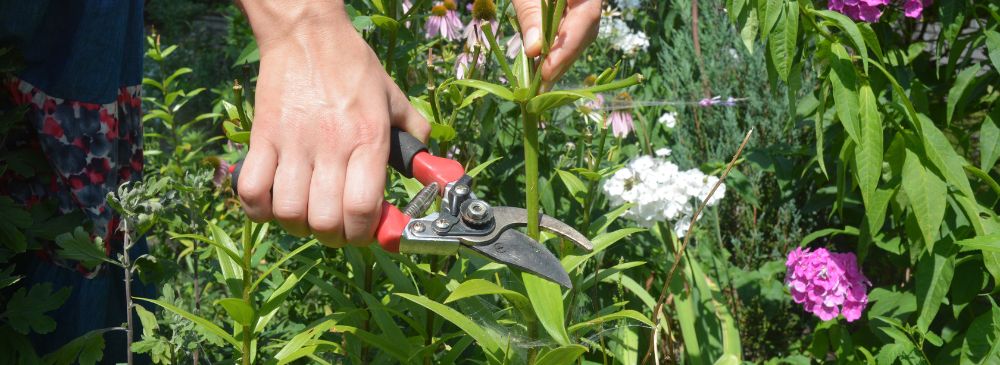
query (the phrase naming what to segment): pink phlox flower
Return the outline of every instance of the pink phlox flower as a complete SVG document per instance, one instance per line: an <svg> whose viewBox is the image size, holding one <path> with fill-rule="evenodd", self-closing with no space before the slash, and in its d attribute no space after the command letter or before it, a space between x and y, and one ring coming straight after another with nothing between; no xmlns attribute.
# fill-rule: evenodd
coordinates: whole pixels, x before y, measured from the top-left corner
<svg viewBox="0 0 1000 365"><path fill-rule="evenodd" d="M932 0L907 0L904 4L904 16L911 18L920 18L922 15L924 9L932 4Z"/></svg>
<svg viewBox="0 0 1000 365"><path fill-rule="evenodd" d="M855 20L859 20L867 22L877 22L883 13L882 7L889 4L890 0L828 0L828 9L842 13Z"/></svg>
<svg viewBox="0 0 1000 365"><path fill-rule="evenodd" d="M800 247L789 253L786 262L787 271L785 281L791 293L794 302L802 305L805 310L811 312L824 321L833 319L842 314L847 321L851 322L860 318L863 310L868 303L867 289L872 285L859 269L855 255L851 253L832 253L823 248L812 250Z"/></svg>

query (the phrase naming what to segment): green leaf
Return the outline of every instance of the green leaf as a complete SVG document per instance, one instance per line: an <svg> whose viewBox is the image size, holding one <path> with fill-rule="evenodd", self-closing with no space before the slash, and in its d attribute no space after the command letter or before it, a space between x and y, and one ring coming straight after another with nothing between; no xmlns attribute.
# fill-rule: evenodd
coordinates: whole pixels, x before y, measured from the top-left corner
<svg viewBox="0 0 1000 365"><path fill-rule="evenodd" d="M980 169L987 172L991 171L996 165L998 159L1000 159L1000 104L996 104L993 108L992 112L988 115L981 125L980 130Z"/></svg>
<svg viewBox="0 0 1000 365"><path fill-rule="evenodd" d="M503 99L513 101L515 98L513 92L501 85L485 82L485 81L469 79L464 79L460 80L454 80L449 83L461 86L466 86L485 91ZM440 89L444 90L444 84Z"/></svg>
<svg viewBox="0 0 1000 365"><path fill-rule="evenodd" d="M197 324L201 328L221 338L236 348L241 348L242 344L226 331L205 318L198 316L178 307L174 306L173 304L158 300L137 297L136 299L153 303L166 309Z"/></svg>
<svg viewBox="0 0 1000 365"><path fill-rule="evenodd" d="M766 6L765 14L759 14L760 17L764 19L763 26L760 30L761 36L763 38L767 38L773 30L784 11L785 7L785 0L758 0L760 4Z"/></svg>
<svg viewBox="0 0 1000 365"><path fill-rule="evenodd" d="M230 291L230 295L235 296L242 296L242 289L243 269L240 263L242 258L235 252L240 251L230 236L223 230L212 222L209 222L208 227L212 237L212 241L205 241L215 247L217 259L224 279Z"/></svg>
<svg viewBox="0 0 1000 365"><path fill-rule="evenodd" d="M487 356L492 358L492 360L499 362L499 352L501 348L495 338L469 318L457 311L443 304L434 301L426 297L402 293L394 293L394 294L424 307L432 311L461 329L464 332L473 338L484 349Z"/></svg>
<svg viewBox="0 0 1000 365"><path fill-rule="evenodd" d="M148 310L143 305L137 304L134 307L140 320L143 329L142 338L151 338L155 336L155 332L159 327L158 321L153 313Z"/></svg>
<svg viewBox="0 0 1000 365"><path fill-rule="evenodd" d="M831 228L822 229L811 233L802 239L799 244L800 247L803 247L815 240L822 237L844 234L856 236L859 235L859 231L856 227L850 226L845 226L843 229Z"/></svg>
<svg viewBox="0 0 1000 365"><path fill-rule="evenodd" d="M448 125L435 122L430 122L431 128L430 138L442 142L447 142L452 140L457 137L457 132L453 127Z"/></svg>
<svg viewBox="0 0 1000 365"><path fill-rule="evenodd" d="M1000 33L994 30L986 30L985 33L986 42L989 53L989 57L995 69L1000 69Z"/></svg>
<svg viewBox="0 0 1000 365"><path fill-rule="evenodd" d="M241 298L224 298L217 301L217 304L221 305L232 319L236 322L245 327L248 327L254 321L254 312L251 306Z"/></svg>
<svg viewBox="0 0 1000 365"><path fill-rule="evenodd" d="M990 310L977 317L972 322L969 326L966 332L962 350L961 364L995 364L1000 363L1000 307L991 299L991 305Z"/></svg>
<svg viewBox="0 0 1000 365"><path fill-rule="evenodd" d="M574 344L559 347L544 353L536 360L535 365L562 365L575 363L580 356L587 351L587 348L583 346Z"/></svg>
<svg viewBox="0 0 1000 365"><path fill-rule="evenodd" d="M863 61L863 65L865 74L868 74L868 53L865 44L865 39L862 34L856 23L846 16L838 12L827 10L810 10L814 13L822 17L833 21L848 34L848 39L852 42L855 49L860 55Z"/></svg>
<svg viewBox="0 0 1000 365"><path fill-rule="evenodd" d="M52 290L52 283L35 284L29 290L23 287L14 292L9 298L4 312L0 315L12 329L24 335L31 333L46 334L56 329L56 322L45 314L60 307L69 296L71 292L69 287L63 287L56 291Z"/></svg>
<svg viewBox="0 0 1000 365"><path fill-rule="evenodd" d="M902 173L902 181L903 189L907 196L910 206L922 233L925 243L929 250L932 250L939 232L939 228L943 220L946 206L946 200L947 188L944 181L924 165L917 152L908 145Z"/></svg>
<svg viewBox="0 0 1000 365"><path fill-rule="evenodd" d="M299 268L287 276L283 282L272 292L268 298L258 309L261 315L258 319L254 332L262 332L264 328L269 322L286 299L292 290L308 273L316 264L319 261L315 261L307 265Z"/></svg>
<svg viewBox="0 0 1000 365"><path fill-rule="evenodd" d="M857 166L858 184L861 190L863 200L867 210L874 211L876 190L882 173L883 153L883 132L880 113L877 104L877 100L869 84L863 83L860 90L859 105L860 105L861 141L856 145L855 160ZM885 216L880 214L867 214L869 226L876 233L881 227L882 220L874 220Z"/></svg>
<svg viewBox="0 0 1000 365"><path fill-rule="evenodd" d="M571 196L582 206L586 197L588 190L586 185L572 173L564 170L556 170L561 180L568 190Z"/></svg>
<svg viewBox="0 0 1000 365"><path fill-rule="evenodd" d="M544 93L531 98L528 102L526 107L529 113L538 114L548 110L571 104L577 100L582 99L596 100L596 94L587 91L577 90L558 90Z"/></svg>
<svg viewBox="0 0 1000 365"><path fill-rule="evenodd" d="M462 103L458 107L459 111L472 104L476 100L488 94L488 92L484 90L476 90L471 93L463 99Z"/></svg>
<svg viewBox="0 0 1000 365"><path fill-rule="evenodd" d="M645 230L640 228L625 228L615 231L602 234L592 239L594 245L594 249L588 253L580 255L567 255L561 260L563 266L567 272L571 272L588 259L609 247L620 240L630 235Z"/></svg>
<svg viewBox="0 0 1000 365"><path fill-rule="evenodd" d="M236 124L230 121L223 121L223 130L227 138L235 143L248 144L250 140L250 131L242 131L238 130Z"/></svg>
<svg viewBox="0 0 1000 365"><path fill-rule="evenodd" d="M955 267L955 254L948 248L952 247L942 242L931 252L924 254L918 263L915 277L917 298L919 306L918 310L917 327L922 332L927 332L939 309L944 300L952 281Z"/></svg>
<svg viewBox="0 0 1000 365"><path fill-rule="evenodd" d="M260 61L260 51L258 46L255 40L251 40L243 49L237 59L233 64L232 67L244 66L242 65L256 63Z"/></svg>
<svg viewBox="0 0 1000 365"><path fill-rule="evenodd" d="M610 321L622 319L632 319L651 327L653 326L652 321L640 312L626 309L621 311L609 314L603 315L587 321L578 323L573 325L568 328L569 333L573 333L585 329L594 327Z"/></svg>
<svg viewBox="0 0 1000 365"><path fill-rule="evenodd" d="M469 175L471 177L476 177L480 173L486 168L492 164L504 158L501 156L497 156L499 157L494 157L490 159L485 162L480 164L466 172L466 175Z"/></svg>
<svg viewBox="0 0 1000 365"><path fill-rule="evenodd" d="M68 365L72 364L87 365L91 365L95 364L103 358L105 344L103 335L107 332L114 330L109 328L93 330L67 343L54 352L47 355L41 361L47 365Z"/></svg>
<svg viewBox="0 0 1000 365"><path fill-rule="evenodd" d="M768 45L775 68L780 78L784 81L788 81L791 72L796 59L797 47L799 11L798 3L794 1L788 1L785 5L785 11L780 20L775 26L769 38Z"/></svg>
<svg viewBox="0 0 1000 365"><path fill-rule="evenodd" d="M958 245L970 249L994 252L1000 253L1000 232L987 235L974 237L954 242Z"/></svg>
<svg viewBox="0 0 1000 365"><path fill-rule="evenodd" d="M561 287L557 284L528 273L522 273L522 278L525 287L525 291L538 320L546 331L555 341L561 345L567 345L571 344L564 321L565 317Z"/></svg>
<svg viewBox="0 0 1000 365"><path fill-rule="evenodd" d="M829 77L831 83L837 116L852 140L856 143L861 143L860 132L858 83L856 71L845 48L837 42L831 45L831 52L834 58L830 60L831 66Z"/></svg>
<svg viewBox="0 0 1000 365"><path fill-rule="evenodd" d="M980 64L975 64L963 70L958 74L954 83L948 93L947 100L947 117L946 121L950 125L955 117L956 111L960 118L964 109L964 105L968 103L967 96L971 88L974 88L978 81L977 75L981 68Z"/></svg>
<svg viewBox="0 0 1000 365"><path fill-rule="evenodd" d="M740 30L740 36L743 41L744 46L746 47L749 53L753 53L754 40L757 36L759 25L759 19L758 10L752 6L748 8L747 17Z"/></svg>
<svg viewBox="0 0 1000 365"><path fill-rule="evenodd" d="M481 279L470 279L463 282L451 292L444 302L446 304L462 299L483 295L502 295L529 318L533 318L534 314L531 308L528 298L520 293L504 288L492 282Z"/></svg>
<svg viewBox="0 0 1000 365"><path fill-rule="evenodd" d="M376 27L381 28L387 31L395 31L399 28L399 23L394 19L386 16L380 15L371 15L370 17L372 21L376 26Z"/></svg>
<svg viewBox="0 0 1000 365"><path fill-rule="evenodd" d="M307 342L320 336L335 326L338 321L332 320L326 320L304 331L300 332L287 342L273 357L277 360L279 365L288 363L304 356L303 354L298 354L298 352Z"/></svg>
<svg viewBox="0 0 1000 365"><path fill-rule="evenodd" d="M95 240L90 237L89 233L81 227L77 227L72 233L68 232L56 237L55 241L59 248L56 254L65 259L78 261L88 269L92 269L101 263L106 262L116 264L118 263L107 258L103 242L100 238Z"/></svg>

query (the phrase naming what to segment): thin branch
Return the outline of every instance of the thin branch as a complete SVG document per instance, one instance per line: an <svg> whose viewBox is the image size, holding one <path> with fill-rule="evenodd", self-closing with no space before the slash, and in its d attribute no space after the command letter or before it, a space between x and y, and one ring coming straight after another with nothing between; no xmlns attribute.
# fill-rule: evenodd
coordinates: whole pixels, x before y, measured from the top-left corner
<svg viewBox="0 0 1000 365"><path fill-rule="evenodd" d="M681 261L681 259L693 233L693 229L701 213L706 206L708 201L713 195L724 181L730 171L735 165L752 134L753 130L752 127L748 132L737 150L723 172L719 179L702 201L692 217L688 229L681 246L675 254L673 263L663 284L660 295L654 308L652 322L657 325L659 315L667 296L669 285ZM647 362L652 353L653 349L651 345L644 357L643 363ZM651 336L657 336L655 325Z"/></svg>

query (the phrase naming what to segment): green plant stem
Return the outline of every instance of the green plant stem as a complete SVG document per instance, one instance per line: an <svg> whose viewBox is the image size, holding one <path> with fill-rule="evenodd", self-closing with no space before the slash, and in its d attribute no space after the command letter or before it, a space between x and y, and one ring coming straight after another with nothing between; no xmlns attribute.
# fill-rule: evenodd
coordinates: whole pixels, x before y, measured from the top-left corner
<svg viewBox="0 0 1000 365"><path fill-rule="evenodd" d="M525 193L527 216L527 232L528 236L537 241L540 235L538 223L539 215L538 182L539 177L538 166L538 116L527 111L526 104L521 104L521 108L523 127L524 158L525 162Z"/></svg>
<svg viewBox="0 0 1000 365"><path fill-rule="evenodd" d="M583 209L584 221L582 227L585 230L589 231L589 227L591 223L591 213L590 213L595 197L597 184L590 180L587 195L585 199L584 210ZM600 140L598 148L598 153L592 163L591 170L597 170L600 166L603 158L608 132L608 128L602 128ZM596 232L589 232L592 234L596 234Z"/></svg>
<svg viewBox="0 0 1000 365"><path fill-rule="evenodd" d="M129 255L130 241L130 234L128 224L128 217L124 217L121 222L121 228L123 235L123 242L122 263L124 267L125 301L126 299L126 319L127 323L126 332L126 340L127 364L131 365L134 364L133 353L132 349L134 326L132 313L134 305L131 293L131 265Z"/></svg>
<svg viewBox="0 0 1000 365"><path fill-rule="evenodd" d="M252 306L251 297L251 290L253 283L251 272L251 263L253 248L253 236L250 232L252 225L248 223L244 225L243 240L243 298L244 302ZM242 365L251 365L252 338L253 328L249 326L245 326L242 330Z"/></svg>

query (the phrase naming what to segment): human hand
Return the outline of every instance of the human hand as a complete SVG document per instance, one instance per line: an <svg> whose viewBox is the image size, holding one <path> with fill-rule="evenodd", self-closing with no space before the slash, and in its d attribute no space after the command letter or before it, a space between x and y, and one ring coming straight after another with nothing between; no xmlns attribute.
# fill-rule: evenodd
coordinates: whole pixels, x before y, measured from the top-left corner
<svg viewBox="0 0 1000 365"><path fill-rule="evenodd" d="M589 44L596 38L600 23L602 0L567 0L566 12L559 25L556 37L542 66L542 79L547 88L561 77ZM512 0L515 8L522 33L522 39L526 55L531 58L541 55L542 45L542 16L540 4L540 0Z"/></svg>
<svg viewBox="0 0 1000 365"><path fill-rule="evenodd" d="M328 246L341 247L346 244L365 245L371 243L379 219L385 181L390 126L398 127L425 141L430 127L382 68L375 54L351 26L340 2L330 9L328 3L291 1L243 2L244 8L251 20L261 53L261 63L256 92L255 118L250 140L250 149L243 165L238 185L238 191L248 218L260 222L276 219L287 232L297 236L313 235Z"/></svg>

